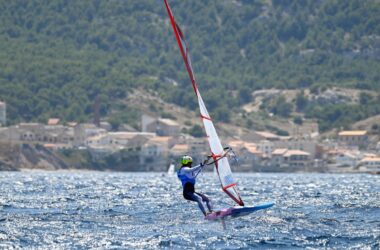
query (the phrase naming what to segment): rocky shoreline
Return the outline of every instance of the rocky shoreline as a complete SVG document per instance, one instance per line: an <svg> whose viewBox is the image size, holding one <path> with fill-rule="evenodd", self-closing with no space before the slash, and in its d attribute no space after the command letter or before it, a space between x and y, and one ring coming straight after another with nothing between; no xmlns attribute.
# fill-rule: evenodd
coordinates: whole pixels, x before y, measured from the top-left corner
<svg viewBox="0 0 380 250"><path fill-rule="evenodd" d="M40 169L47 170L68 169L68 165L59 157L52 152L46 149L42 146L38 144L20 144L0 143L0 171L18 171L22 169Z"/></svg>
<svg viewBox="0 0 380 250"><path fill-rule="evenodd" d="M59 154L58 152L49 150L39 144L21 143L18 144L6 142L0 142L0 171L19 171L42 170L71 170L69 171L84 170L113 171L129 171L134 172L143 170L139 167L137 159L123 157L123 152L113 156L112 164L106 161L92 159L88 152L81 150L73 150L68 153ZM267 167L256 166L249 172L274 173L359 173L369 173L350 168L337 168L325 166L323 167ZM234 172L241 172L237 168Z"/></svg>

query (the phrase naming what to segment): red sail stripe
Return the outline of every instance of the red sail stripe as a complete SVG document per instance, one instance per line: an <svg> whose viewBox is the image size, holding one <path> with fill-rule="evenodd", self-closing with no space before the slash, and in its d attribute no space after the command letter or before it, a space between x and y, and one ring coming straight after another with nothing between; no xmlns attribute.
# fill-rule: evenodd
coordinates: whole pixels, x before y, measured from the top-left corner
<svg viewBox="0 0 380 250"><path fill-rule="evenodd" d="M213 120L209 117L201 115L201 118L204 119L212 121Z"/></svg>
<svg viewBox="0 0 380 250"><path fill-rule="evenodd" d="M224 192L225 191L229 188L233 186L236 186L237 184L238 183L233 183L227 186L223 187Z"/></svg>

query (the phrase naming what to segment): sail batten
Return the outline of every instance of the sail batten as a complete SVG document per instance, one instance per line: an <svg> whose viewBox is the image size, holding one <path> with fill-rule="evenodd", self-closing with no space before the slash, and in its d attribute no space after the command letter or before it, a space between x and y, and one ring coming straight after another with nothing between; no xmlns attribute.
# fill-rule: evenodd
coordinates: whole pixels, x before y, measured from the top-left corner
<svg viewBox="0 0 380 250"><path fill-rule="evenodd" d="M195 93L197 97L200 110L201 117L209 144L212 155L222 188L223 191L233 200L238 204L242 206L244 205L237 188L237 183L233 178L231 170L230 165L226 157L222 157L224 154L224 149L217 134L216 130L212 122L212 120L207 110L197 86L197 85L192 67L189 53L186 41L183 33L179 26L175 21L174 17L167 1L168 0L164 0L168 15L183 59L190 79Z"/></svg>

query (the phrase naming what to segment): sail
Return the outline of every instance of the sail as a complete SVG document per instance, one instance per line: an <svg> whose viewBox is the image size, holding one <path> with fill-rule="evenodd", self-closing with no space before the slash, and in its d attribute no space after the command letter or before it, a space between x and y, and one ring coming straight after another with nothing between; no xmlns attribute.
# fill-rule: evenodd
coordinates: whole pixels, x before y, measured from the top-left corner
<svg viewBox="0 0 380 250"><path fill-rule="evenodd" d="M175 171L175 166L172 162L169 166L167 173L169 175L174 175Z"/></svg>
<svg viewBox="0 0 380 250"><path fill-rule="evenodd" d="M216 168L223 191L230 197L238 204L242 206L244 205L237 188L237 183L234 179L232 175L231 169L227 157L224 157L224 150L221 143L214 126L211 118L207 110L197 86L194 74L191 63L190 57L184 35L180 28L175 21L167 0L164 0L165 4L174 32L180 50L195 93L197 97L200 110L201 117L206 133Z"/></svg>

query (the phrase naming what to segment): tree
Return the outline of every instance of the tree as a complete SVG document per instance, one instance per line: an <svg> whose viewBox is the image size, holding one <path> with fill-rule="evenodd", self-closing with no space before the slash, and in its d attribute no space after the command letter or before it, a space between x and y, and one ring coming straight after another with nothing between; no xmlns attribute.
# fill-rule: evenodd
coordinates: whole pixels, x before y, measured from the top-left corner
<svg viewBox="0 0 380 250"><path fill-rule="evenodd" d="M168 19L164 8L157 9L155 1L147 0L131 1L128 5L118 1L81 1L53 0L40 5L29 1L6 1L6 11L0 11L0 48L0 100L7 103L10 124L21 121L41 121L52 115L59 115L62 120L77 120L88 121L93 118L92 106L95 95L106 97L101 102L100 110L103 117L121 115L120 122L127 122L137 127L139 118L130 113L124 115L120 108L115 107L117 103L124 102L135 89L145 92L152 90L165 101L190 109L195 109L197 105L182 59L175 44L171 28L157 23ZM378 61L372 51L377 45L376 37L380 34L379 5L377 0L366 0L364 5L361 0L341 1L301 1L289 0L255 1L239 1L240 9L233 4L225 4L221 1L201 1L194 3L179 1L172 7L188 41L193 68L207 107L218 121L229 121L234 118L232 110L243 104L251 101L250 93L257 89L282 88L311 88L311 93L317 93L316 85L322 91L324 86L351 87L379 92ZM379 112L374 100L363 96L360 114L351 114L347 122L370 116ZM292 103L273 109L278 114L287 116L292 109ZM329 127L338 126L339 121L324 120ZM303 105L295 103L299 112ZM360 53L355 53L354 48L361 48ZM160 112L151 106L153 112ZM270 15L262 15L263 10Z"/></svg>
<svg viewBox="0 0 380 250"><path fill-rule="evenodd" d="M204 137L204 132L202 127L198 125L195 125L190 129L189 134L195 137Z"/></svg>
<svg viewBox="0 0 380 250"><path fill-rule="evenodd" d="M372 98L373 97L369 94L365 92L361 92L359 96L359 103L362 105L366 105L371 102Z"/></svg>
<svg viewBox="0 0 380 250"><path fill-rule="evenodd" d="M278 115L284 117L289 117L290 114L292 110L292 104L287 102L286 103L285 97L281 96L277 98L274 105L271 110L275 115Z"/></svg>
<svg viewBox="0 0 380 250"><path fill-rule="evenodd" d="M306 107L308 103L308 99L305 96L303 91L297 94L295 104L296 102L296 110L299 111L303 111Z"/></svg>
<svg viewBox="0 0 380 250"><path fill-rule="evenodd" d="M248 103L252 101L252 97L251 90L247 87L245 86L240 89L238 93L239 101L240 104Z"/></svg>
<svg viewBox="0 0 380 250"><path fill-rule="evenodd" d="M293 121L295 124L302 125L303 123L303 119L301 117L297 116L295 117L294 117Z"/></svg>
<svg viewBox="0 0 380 250"><path fill-rule="evenodd" d="M212 116L213 116L215 121L226 122L226 123L230 122L231 116L230 110L226 107L224 106L220 106L222 107L218 107L212 112Z"/></svg>
<svg viewBox="0 0 380 250"><path fill-rule="evenodd" d="M311 86L313 83L313 81L311 77L309 76L303 76L299 78L297 82L297 86L300 88L305 88Z"/></svg>

